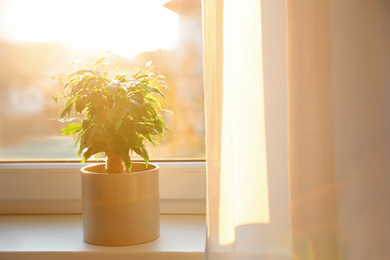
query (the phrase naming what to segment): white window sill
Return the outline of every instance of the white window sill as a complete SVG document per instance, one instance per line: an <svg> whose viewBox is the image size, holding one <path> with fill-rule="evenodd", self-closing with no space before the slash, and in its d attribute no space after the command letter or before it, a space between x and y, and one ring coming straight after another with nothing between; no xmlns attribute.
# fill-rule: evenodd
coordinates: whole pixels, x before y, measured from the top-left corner
<svg viewBox="0 0 390 260"><path fill-rule="evenodd" d="M0 214L81 214L81 187L80 168L84 166L77 163L0 163ZM206 166L205 162L158 162L160 169L160 212L164 214L205 214L206 202Z"/></svg>
<svg viewBox="0 0 390 260"><path fill-rule="evenodd" d="M82 226L82 220L81 215L0 215L0 259L6 259L11 260L15 259L42 260L55 260L69 259L76 260L81 259L85 260L92 259L102 260L107 259L113 260L122 259L130 260L134 259L151 260L201 260L204 256L205 239L206 235L205 215L161 215L160 237L156 240L145 244L131 246L117 247L107 247L91 245L83 241Z"/></svg>

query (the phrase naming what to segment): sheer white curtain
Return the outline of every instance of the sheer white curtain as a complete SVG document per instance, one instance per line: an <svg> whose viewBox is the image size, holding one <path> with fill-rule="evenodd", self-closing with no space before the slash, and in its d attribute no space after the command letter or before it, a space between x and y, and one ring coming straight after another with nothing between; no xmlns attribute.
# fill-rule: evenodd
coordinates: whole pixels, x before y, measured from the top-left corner
<svg viewBox="0 0 390 260"><path fill-rule="evenodd" d="M208 205L207 210L208 228L207 259L261 259L268 256L277 256L281 259L288 259L290 234L289 229L287 167L287 127L286 50L285 4L281 1L267 1L262 3L258 0L239 1L235 0L204 0L205 77L206 93L208 188ZM262 10L274 10L278 16L262 12Z"/></svg>
<svg viewBox="0 0 390 260"><path fill-rule="evenodd" d="M204 0L205 82L207 138L208 197L207 214L208 229L206 259L290 259L289 253L291 248L291 259L390 259L390 110L390 0L294 0L290 1L278 0ZM290 193L290 212L284 202L288 189ZM287 35L287 47L283 45L282 35ZM289 190L285 182L289 172ZM292 225L282 217L287 215ZM287 25L287 30L277 20ZM283 60L287 48L287 60ZM288 171L286 165L288 151ZM285 96L288 88L288 101Z"/></svg>
<svg viewBox="0 0 390 260"><path fill-rule="evenodd" d="M291 209L293 252L297 259L390 259L390 130L390 0L344 0L314 1L288 1L288 56L289 100L289 167L291 194Z"/></svg>

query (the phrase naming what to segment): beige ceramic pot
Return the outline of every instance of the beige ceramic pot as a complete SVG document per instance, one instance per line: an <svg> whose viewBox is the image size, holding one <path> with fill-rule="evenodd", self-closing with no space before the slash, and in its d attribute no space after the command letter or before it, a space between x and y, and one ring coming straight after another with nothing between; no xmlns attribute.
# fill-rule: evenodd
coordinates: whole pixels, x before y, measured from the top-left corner
<svg viewBox="0 0 390 260"><path fill-rule="evenodd" d="M158 166L150 163L147 170L144 163L134 163L132 167L132 173L116 174L106 174L104 168L104 164L98 164L87 166L81 169L82 181L82 203L84 240L88 243L99 245L112 246L121 246L138 244L148 242L159 238L159 219L160 215L159 208L159 185Z"/></svg>

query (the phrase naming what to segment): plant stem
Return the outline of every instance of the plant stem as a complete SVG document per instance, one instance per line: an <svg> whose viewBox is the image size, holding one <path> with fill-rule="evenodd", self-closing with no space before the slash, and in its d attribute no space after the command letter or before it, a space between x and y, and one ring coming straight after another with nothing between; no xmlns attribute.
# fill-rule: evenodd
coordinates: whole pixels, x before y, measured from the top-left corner
<svg viewBox="0 0 390 260"><path fill-rule="evenodd" d="M109 174L120 174L124 173L124 164L122 158L119 154L107 154L106 165L106 172Z"/></svg>

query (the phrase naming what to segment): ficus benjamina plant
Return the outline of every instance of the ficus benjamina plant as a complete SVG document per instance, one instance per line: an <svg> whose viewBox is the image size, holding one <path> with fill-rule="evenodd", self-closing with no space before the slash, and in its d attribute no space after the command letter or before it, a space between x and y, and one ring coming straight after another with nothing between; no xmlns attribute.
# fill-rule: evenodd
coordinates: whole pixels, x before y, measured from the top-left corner
<svg viewBox="0 0 390 260"><path fill-rule="evenodd" d="M64 77L64 94L53 98L58 104L59 98L64 99L64 108L57 121L68 123L59 134L72 136L77 135L76 145L78 149L77 156L82 155L82 164L95 154L98 158L100 153L105 153L106 159L106 173L122 173L127 170L131 172L132 160L129 153L134 152L142 157L147 165L149 161L149 155L146 144L150 143L155 146L158 144L157 136L164 137L165 131L169 131L161 114L164 110L160 104L166 102L160 88L166 86L165 79L162 75L154 75L155 66L149 61L143 69L136 68L134 73L129 76L118 73L118 66L122 60L118 61L116 75L110 78L108 66L104 57L87 66L87 69L79 70Z"/></svg>

